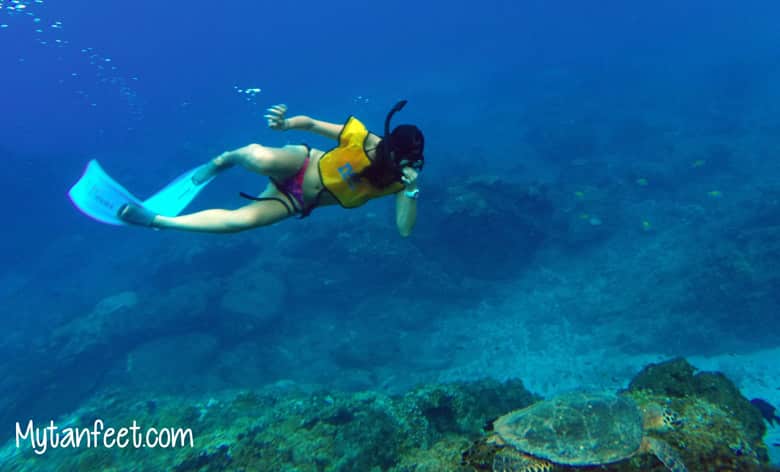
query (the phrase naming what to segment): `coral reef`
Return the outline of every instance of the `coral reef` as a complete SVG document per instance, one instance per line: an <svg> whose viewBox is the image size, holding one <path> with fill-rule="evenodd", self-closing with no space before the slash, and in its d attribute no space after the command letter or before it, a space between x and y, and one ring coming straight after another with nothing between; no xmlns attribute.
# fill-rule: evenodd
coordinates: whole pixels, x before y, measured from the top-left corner
<svg viewBox="0 0 780 472"><path fill-rule="evenodd" d="M17 450L11 443L1 452L3 470L19 472L47 468L62 470L171 470L179 472L253 471L314 472L325 471L418 472L491 470L492 458L498 447L486 444L485 431L493 419L508 411L527 406L540 399L525 389L521 381L484 381L420 386L403 395L392 396L370 391L350 394L329 391L281 381L257 390L233 392L210 398L193 398L162 396L140 400L121 391L108 392L94 398L62 423L90 426L96 417L113 426L123 426L135 420L142 427L171 427L192 428L195 447L153 450L84 448L53 450L39 457L28 446ZM682 358L644 368L625 392L641 405L662 404L679 415L682 425L674 431L657 434L680 452L690 471L767 471L766 449L761 442L763 427L759 414L726 378L716 373L697 373ZM654 457L643 455L615 464L580 470L621 471L664 471L663 467Z"/></svg>
<svg viewBox="0 0 780 472"><path fill-rule="evenodd" d="M60 470L103 470L248 471L252 470L271 471L436 471L459 467L460 453L468 444L468 439L477 436L486 419L496 416L505 410L526 406L536 399L519 381L506 382L484 381L472 383L422 386L401 396L392 397L374 392L347 394L308 389L286 382L281 382L256 391L244 391L210 399L189 399L163 397L142 401L118 391L96 398L74 415L72 423L90 426L96 417L111 425L128 425L134 420L144 427L192 427L196 447L153 451L104 449L55 450L39 457L29 448L18 451L11 444L5 451L4 470L20 471L55 465Z"/></svg>
<svg viewBox="0 0 780 472"><path fill-rule="evenodd" d="M683 359L675 359L664 363L648 366L635 377L627 390L622 393L633 399L642 408L660 404L675 413L680 422L680 426L664 433L650 433L669 443L681 456L689 471L735 471L743 472L769 470L767 450L761 439L765 430L760 415L740 393L729 380L719 373L703 372L694 374L695 369ZM647 455L637 455L625 461L600 466L577 468L585 471L592 470L620 472L637 471L663 472L667 469L656 459ZM473 444L464 454L464 462L472 466L474 470L490 470L497 448L489 444L482 438Z"/></svg>

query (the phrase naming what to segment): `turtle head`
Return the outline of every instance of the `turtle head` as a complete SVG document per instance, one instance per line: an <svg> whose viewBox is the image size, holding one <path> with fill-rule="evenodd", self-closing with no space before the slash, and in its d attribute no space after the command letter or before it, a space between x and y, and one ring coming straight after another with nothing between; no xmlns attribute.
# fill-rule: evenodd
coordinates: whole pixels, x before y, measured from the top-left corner
<svg viewBox="0 0 780 472"><path fill-rule="evenodd" d="M669 408L660 405L656 403L650 403L642 407L643 421L643 426L646 431L657 431L661 432L675 429L682 425L683 421L679 415Z"/></svg>

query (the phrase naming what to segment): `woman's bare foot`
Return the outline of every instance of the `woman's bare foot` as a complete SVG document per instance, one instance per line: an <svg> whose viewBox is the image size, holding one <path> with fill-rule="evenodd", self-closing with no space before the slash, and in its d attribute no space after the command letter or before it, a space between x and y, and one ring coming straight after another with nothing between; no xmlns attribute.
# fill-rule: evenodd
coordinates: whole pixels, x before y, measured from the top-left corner
<svg viewBox="0 0 780 472"><path fill-rule="evenodd" d="M121 220L129 224L141 226L153 226L156 215L155 213L141 206L136 205L132 203L127 203L118 210L117 215Z"/></svg>

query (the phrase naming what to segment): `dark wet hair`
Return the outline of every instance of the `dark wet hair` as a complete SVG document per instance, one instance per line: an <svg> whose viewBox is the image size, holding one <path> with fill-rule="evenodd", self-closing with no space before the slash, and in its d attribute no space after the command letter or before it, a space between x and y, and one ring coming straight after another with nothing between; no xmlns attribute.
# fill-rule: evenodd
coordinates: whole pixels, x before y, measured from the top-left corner
<svg viewBox="0 0 780 472"><path fill-rule="evenodd" d="M424 163L424 136L420 129L414 125L404 124L396 127L390 135L390 147L393 152L394 159L400 167L411 167L421 171Z"/></svg>
<svg viewBox="0 0 780 472"><path fill-rule="evenodd" d="M409 166L421 171L424 161L423 153L424 147L424 135L415 125L400 125L391 132L388 138L382 139L375 150L375 157L370 165L358 174L358 178L365 178L376 188L383 189L402 179L402 168Z"/></svg>

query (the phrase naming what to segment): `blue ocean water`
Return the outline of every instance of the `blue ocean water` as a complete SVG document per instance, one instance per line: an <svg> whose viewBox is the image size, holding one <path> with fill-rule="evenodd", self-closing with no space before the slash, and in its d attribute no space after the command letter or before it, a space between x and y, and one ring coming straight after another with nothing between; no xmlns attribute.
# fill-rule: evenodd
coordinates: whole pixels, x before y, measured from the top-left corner
<svg viewBox="0 0 780 472"><path fill-rule="evenodd" d="M0 0L0 155L0 193L6 203L0 257L0 353L0 437L11 438L15 420L58 418L80 408L88 399L118 389L136 396L210 394L289 380L338 390L401 393L422 382L519 378L542 396L578 387L621 388L644 364L680 355L727 374L749 397L759 396L778 406L780 215L780 87L778 3L765 1L549 2L538 1L436 2L131 2ZM339 124L353 114L380 135L386 113L400 98L410 101L393 123L416 123L426 134L426 164L420 178L417 224L411 237L401 238L395 228L392 197L373 201L358 209L321 208L308 217L233 235L210 235L102 225L80 214L65 196L90 159L98 159L108 173L140 198L148 196L181 173L227 150L253 143L275 146L305 142L325 151L335 143L304 132L269 130L263 118L267 106L286 103L290 111ZM193 203L192 209L233 208L246 203L237 192L259 193L267 179L236 168L220 176Z"/></svg>

